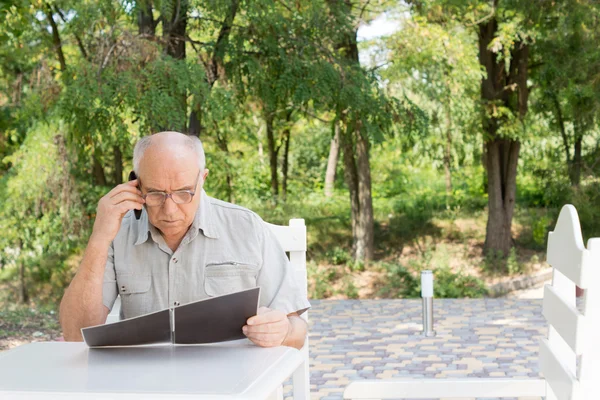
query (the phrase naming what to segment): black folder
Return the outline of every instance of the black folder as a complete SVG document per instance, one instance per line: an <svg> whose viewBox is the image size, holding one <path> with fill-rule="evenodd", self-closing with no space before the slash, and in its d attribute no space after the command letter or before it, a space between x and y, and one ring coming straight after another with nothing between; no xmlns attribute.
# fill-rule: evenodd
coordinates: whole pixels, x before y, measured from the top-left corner
<svg viewBox="0 0 600 400"><path fill-rule="evenodd" d="M246 323L247 319L257 314L260 288L253 288L246 290L221 296L209 298L117 322L82 329L82 334L85 342L89 347L128 346L163 343L168 344L196 344L220 342L246 338L241 329Z"/></svg>

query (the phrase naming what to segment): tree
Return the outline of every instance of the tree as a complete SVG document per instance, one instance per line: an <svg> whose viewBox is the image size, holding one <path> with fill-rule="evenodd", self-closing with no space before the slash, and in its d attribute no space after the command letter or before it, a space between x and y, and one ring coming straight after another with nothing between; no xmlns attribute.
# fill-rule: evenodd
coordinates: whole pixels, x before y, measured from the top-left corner
<svg viewBox="0 0 600 400"><path fill-rule="evenodd" d="M478 1L460 4L445 0L435 1L411 1L418 13L426 17L430 22L443 24L452 19L459 20L466 27L474 30L477 36L479 62L485 74L480 82L481 93L482 127L484 143L484 164L487 175L488 203L488 217L484 247L484 252L507 257L512 246L512 238L511 229L516 197L516 182L519 154L521 143L520 139L526 128L525 118L528 112L530 52L536 32L536 19L541 17L545 8L553 6L544 4L542 8L530 4L505 0Z"/></svg>
<svg viewBox="0 0 600 400"><path fill-rule="evenodd" d="M411 126L415 118L410 109L403 104L387 97L378 86L375 74L366 70L360 65L357 38L358 27L370 2L359 3L348 0L329 0L328 5L331 24L337 30L332 36L333 56L339 79L335 87L331 88L327 95L333 92L331 107L335 112L334 128L340 122L340 145L343 155L345 181L349 189L352 219L353 245L353 253L356 260L371 260L374 255L374 223L371 184L371 173L369 156L371 143L383 140L384 135L392 131L392 123L399 123L400 115L406 117L405 126Z"/></svg>
<svg viewBox="0 0 600 400"><path fill-rule="evenodd" d="M538 66L533 73L540 92L535 106L537 110L550 116L551 124L559 133L562 141L569 178L572 186L578 187L581 181L583 165L583 145L585 136L595 128L600 105L599 86L596 79L600 74L600 53L596 45L600 39L600 10L597 3L588 1L578 2L569 1L558 4L551 18L544 19L543 32L538 42L538 50L535 55Z"/></svg>
<svg viewBox="0 0 600 400"><path fill-rule="evenodd" d="M472 125L471 121L474 117L478 92L478 81L482 79L475 46L475 36L461 25L451 21L440 23L429 23L423 17L413 16L397 21L403 28L385 40L382 46L389 50L389 66L381 72L382 76L391 82L391 90L409 96L424 110L428 113L431 128L436 135L427 139L419 138L419 159L424 151L428 152L431 158L436 161L440 160L445 175L447 196L452 196L452 171L458 163L454 156L464 151L465 143L472 140ZM418 138L411 137L406 140L408 145L413 146Z"/></svg>

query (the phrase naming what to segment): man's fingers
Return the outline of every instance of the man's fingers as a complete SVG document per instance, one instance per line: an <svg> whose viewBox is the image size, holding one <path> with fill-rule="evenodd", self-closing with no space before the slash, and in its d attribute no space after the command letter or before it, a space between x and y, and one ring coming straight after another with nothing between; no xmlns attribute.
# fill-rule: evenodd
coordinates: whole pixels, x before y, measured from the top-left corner
<svg viewBox="0 0 600 400"><path fill-rule="evenodd" d="M117 205L125 201L134 201L139 203L142 204L145 202L143 198L139 194L135 193L127 192L121 192L111 198L111 203L115 205Z"/></svg>
<svg viewBox="0 0 600 400"><path fill-rule="evenodd" d="M130 210L135 209L141 210L143 206L142 205L141 203L134 201L124 201L120 203L119 202L118 206L121 210L122 215L123 214Z"/></svg>
<svg viewBox="0 0 600 400"><path fill-rule="evenodd" d="M271 323L269 324L264 324L249 326L247 325L243 327L244 333L261 333L280 334L285 331L285 324Z"/></svg>
<svg viewBox="0 0 600 400"><path fill-rule="evenodd" d="M271 340L273 339L266 336L261 336L255 335L253 336L248 336L248 339L252 341L254 343L262 347L273 347L278 346L281 344L276 340Z"/></svg>
<svg viewBox="0 0 600 400"><path fill-rule="evenodd" d="M248 325L255 325L275 322L283 320L288 317L284 313L276 310L269 310L268 312L251 317L247 320Z"/></svg>
<svg viewBox="0 0 600 400"><path fill-rule="evenodd" d="M121 184L112 189L108 194L108 198L112 198L119 194L123 192L137 193L137 194L141 195L141 191L135 186L133 186L129 184L130 182L122 184ZM135 181L130 181L133 182Z"/></svg>

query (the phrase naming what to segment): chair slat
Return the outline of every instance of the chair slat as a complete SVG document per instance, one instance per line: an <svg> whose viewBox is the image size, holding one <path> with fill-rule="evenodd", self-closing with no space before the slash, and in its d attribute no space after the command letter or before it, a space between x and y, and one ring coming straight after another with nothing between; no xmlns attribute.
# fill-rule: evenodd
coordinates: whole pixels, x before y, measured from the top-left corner
<svg viewBox="0 0 600 400"><path fill-rule="evenodd" d="M542 339L540 342L540 352L539 357L540 367L547 383L552 389L558 399L565 400L576 400L578 395L579 383L575 375L571 373L553 350L548 340Z"/></svg>
<svg viewBox="0 0 600 400"><path fill-rule="evenodd" d="M566 302L552 286L546 285L544 290L543 309L543 314L550 325L552 325L564 340L576 354L581 354L583 349L582 330L585 319L581 313L574 307Z"/></svg>
<svg viewBox="0 0 600 400"><path fill-rule="evenodd" d="M300 251L307 251L306 236L306 226L282 226L265 223L275 235L279 241L285 252Z"/></svg>
<svg viewBox="0 0 600 400"><path fill-rule="evenodd" d="M344 391L343 399L391 399L414 398L431 398L498 397L541 397L546 395L545 381L540 379L507 379L495 378L485 379L478 378L474 379L409 379L387 380L368 380L352 382Z"/></svg>
<svg viewBox="0 0 600 400"><path fill-rule="evenodd" d="M555 230L549 233L547 252L547 260L550 265L558 270L581 288L586 288L589 283L586 277L586 270L590 268L589 257L589 251L585 249L579 221L576 209L571 205L566 205L561 209Z"/></svg>

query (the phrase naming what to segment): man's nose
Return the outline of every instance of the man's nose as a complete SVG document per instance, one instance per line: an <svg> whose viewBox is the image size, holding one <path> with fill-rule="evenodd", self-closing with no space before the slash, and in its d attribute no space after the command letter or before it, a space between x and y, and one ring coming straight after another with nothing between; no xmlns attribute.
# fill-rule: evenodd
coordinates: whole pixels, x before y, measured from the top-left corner
<svg viewBox="0 0 600 400"><path fill-rule="evenodd" d="M165 213L165 214L170 215L174 214L177 212L178 208L177 204L175 203L171 197L167 197L164 204L163 205L163 209Z"/></svg>

